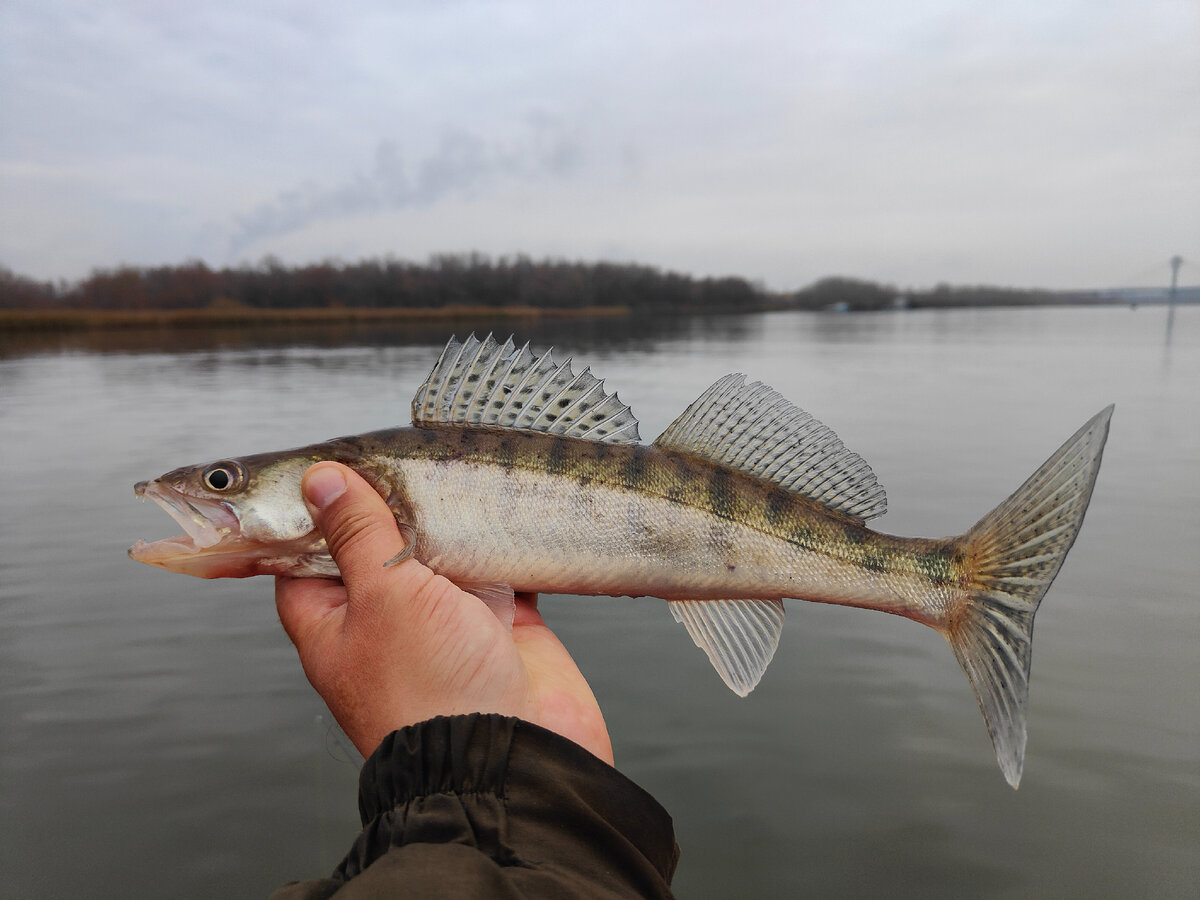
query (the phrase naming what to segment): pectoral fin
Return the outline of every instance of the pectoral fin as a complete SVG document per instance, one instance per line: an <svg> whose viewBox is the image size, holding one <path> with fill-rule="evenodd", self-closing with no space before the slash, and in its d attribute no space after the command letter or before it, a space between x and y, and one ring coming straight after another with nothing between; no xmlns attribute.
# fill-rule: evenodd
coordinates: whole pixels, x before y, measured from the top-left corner
<svg viewBox="0 0 1200 900"><path fill-rule="evenodd" d="M784 620L784 607L781 599L726 599L722 600L668 600L670 610L675 620L683 624L697 646L703 650L724 682L738 695L744 697L756 686L777 648Z"/></svg>
<svg viewBox="0 0 1200 900"><path fill-rule="evenodd" d="M474 595L484 602L506 629L511 631L515 613L515 601L514 590L510 585L503 583L490 583L456 582L459 588Z"/></svg>
<svg viewBox="0 0 1200 900"><path fill-rule="evenodd" d="M511 630L515 614L515 596L513 588L505 583L477 582L455 582L458 587L482 600L507 630ZM407 511L398 512L393 510L398 529L405 543L404 548L384 563L384 567L396 566L413 557L417 541L417 530L406 521Z"/></svg>
<svg viewBox="0 0 1200 900"><path fill-rule="evenodd" d="M395 514L397 526L405 543L404 549L383 563L384 568L398 565L413 556L416 544L417 534L413 527L401 519L399 514Z"/></svg>

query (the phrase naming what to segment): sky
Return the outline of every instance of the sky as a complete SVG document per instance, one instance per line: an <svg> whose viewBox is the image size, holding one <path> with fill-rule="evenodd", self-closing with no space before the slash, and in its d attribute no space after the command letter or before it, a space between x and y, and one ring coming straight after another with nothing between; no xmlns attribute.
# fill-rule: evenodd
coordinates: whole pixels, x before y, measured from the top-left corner
<svg viewBox="0 0 1200 900"><path fill-rule="evenodd" d="M391 257L419 261L442 251L632 262L703 276L739 275L785 291L837 274L919 289L939 282L1073 288L1166 283L1170 256L1184 256L1184 283L1200 281L1200 4L1191 0L761 2L389 0L268 2L252 0L5 0L0 6L0 266L40 279L79 279L97 268L203 261L217 267L277 257L287 263Z"/></svg>

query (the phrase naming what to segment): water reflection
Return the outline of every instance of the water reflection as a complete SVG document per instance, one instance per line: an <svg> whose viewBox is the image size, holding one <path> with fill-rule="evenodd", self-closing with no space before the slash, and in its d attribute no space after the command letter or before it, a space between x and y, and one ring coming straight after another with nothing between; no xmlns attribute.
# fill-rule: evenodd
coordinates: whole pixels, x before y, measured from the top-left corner
<svg viewBox="0 0 1200 900"><path fill-rule="evenodd" d="M734 315L678 316L656 314L629 316L538 316L525 318L472 316L369 323L273 325L232 328L185 327L173 328L114 328L56 332L20 331L0 335L0 358L72 352L108 354L186 353L202 351L300 347L322 348L423 346L444 344L449 334L516 334L540 346L552 343L601 350L617 345L634 349L642 342L678 336L700 337L705 335L736 339L753 329L755 317Z"/></svg>

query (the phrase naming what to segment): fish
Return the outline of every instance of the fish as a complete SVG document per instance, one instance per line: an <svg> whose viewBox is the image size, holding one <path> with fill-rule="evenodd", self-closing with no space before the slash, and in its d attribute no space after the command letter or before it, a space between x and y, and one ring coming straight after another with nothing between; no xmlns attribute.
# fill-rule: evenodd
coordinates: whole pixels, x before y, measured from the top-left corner
<svg viewBox="0 0 1200 900"><path fill-rule="evenodd" d="M744 697L757 685L778 647L788 599L866 608L906 617L936 630L947 640L975 692L1001 771L1012 788L1020 783L1025 756L1033 621L1040 604L1077 537L1095 485L1114 406L1107 406L1084 424L1012 494L963 534L941 538L895 537L866 525L886 511L886 495L870 466L829 428L764 384L734 373L718 379L650 444L642 444L634 413L592 373L515 343L451 337L411 404L412 424L310 445L180 468L135 486L135 493L160 505L186 533L128 549L134 561L204 578L274 575L338 577L339 571L300 494L301 477L314 462L331 459L355 469L385 499L407 541L406 552L432 569L477 596L511 627L515 592L661 598L730 689Z"/></svg>

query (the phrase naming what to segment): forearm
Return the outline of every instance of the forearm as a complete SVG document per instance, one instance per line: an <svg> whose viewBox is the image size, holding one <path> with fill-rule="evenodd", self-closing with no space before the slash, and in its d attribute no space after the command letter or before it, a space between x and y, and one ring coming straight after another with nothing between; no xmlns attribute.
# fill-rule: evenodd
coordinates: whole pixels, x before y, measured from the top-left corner
<svg viewBox="0 0 1200 900"><path fill-rule="evenodd" d="M277 898L332 897L341 885L353 879L355 891L399 889L409 896L502 897L546 896L615 897L667 897L678 853L669 815L651 796L607 764L561 736L514 718L478 714L429 720L390 734L364 765L360 781L360 810L365 827L332 878L282 888Z"/></svg>

